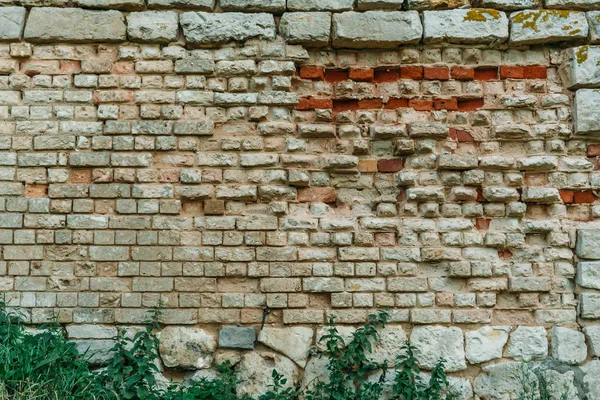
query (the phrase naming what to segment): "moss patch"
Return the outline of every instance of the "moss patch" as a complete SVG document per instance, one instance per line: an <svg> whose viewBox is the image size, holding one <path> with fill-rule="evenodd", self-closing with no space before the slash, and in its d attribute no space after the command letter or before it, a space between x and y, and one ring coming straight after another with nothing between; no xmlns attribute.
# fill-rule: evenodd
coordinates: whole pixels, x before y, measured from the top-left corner
<svg viewBox="0 0 600 400"><path fill-rule="evenodd" d="M470 9L464 17L463 21L468 21L487 22L488 18L492 18L498 20L500 17L500 12L496 10L492 9Z"/></svg>

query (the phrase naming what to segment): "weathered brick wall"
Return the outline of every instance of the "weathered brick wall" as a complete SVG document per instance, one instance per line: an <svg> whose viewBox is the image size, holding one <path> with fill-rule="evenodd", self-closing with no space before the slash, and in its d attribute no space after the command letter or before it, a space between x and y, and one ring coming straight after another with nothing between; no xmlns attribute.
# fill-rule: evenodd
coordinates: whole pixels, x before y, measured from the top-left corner
<svg viewBox="0 0 600 400"><path fill-rule="evenodd" d="M9 307L20 307L32 324L43 323L55 311L82 348L107 349L116 328L143 323L148 309L163 301L162 361L168 369L208 371L226 357L238 362L243 390L260 392L265 386L259 373L275 365L296 381L323 368L320 360L307 355L328 315L335 315L339 324L360 325L374 309L388 309L393 317L377 357L391 356L408 336L417 347L420 364L427 369L443 354L463 398L495 399L513 387L499 383L511 377L515 361L543 361L549 356L563 364L555 379L576 385L580 398L600 399L600 362L591 359L600 354L600 295L600 229L596 190L600 189L600 116L599 29L600 2L589 0L545 1L484 0L479 6L495 8L469 9L467 1L325 0L174 0L91 0L12 3L4 0L0 11L0 288Z"/></svg>

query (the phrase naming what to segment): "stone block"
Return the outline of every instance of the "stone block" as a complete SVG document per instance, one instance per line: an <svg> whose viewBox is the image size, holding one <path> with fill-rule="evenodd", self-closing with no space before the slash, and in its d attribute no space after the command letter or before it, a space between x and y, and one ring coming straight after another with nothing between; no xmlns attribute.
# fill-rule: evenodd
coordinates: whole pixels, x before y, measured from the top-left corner
<svg viewBox="0 0 600 400"><path fill-rule="evenodd" d="M303 327L298 327L276 328L265 327L260 332L258 336L258 341L263 344L283 354L291 359L304 369L306 365L308 353L313 341L314 332L311 328Z"/></svg>
<svg viewBox="0 0 600 400"><path fill-rule="evenodd" d="M282 35L288 43L297 44L302 44L313 47L320 46L326 46L329 42L331 26L331 14L326 12L293 12L286 13L281 17L279 29Z"/></svg>
<svg viewBox="0 0 600 400"><path fill-rule="evenodd" d="M581 293L579 296L579 300L580 304L579 306L581 317L585 319L600 319L600 295L595 293Z"/></svg>
<svg viewBox="0 0 600 400"><path fill-rule="evenodd" d="M226 326L219 331L219 347L224 348L248 349L253 350L256 338L256 334L254 328L248 327Z"/></svg>
<svg viewBox="0 0 600 400"><path fill-rule="evenodd" d="M23 30L25 19L26 9L23 7L2 7L0 10L0 41L13 40L20 40Z"/></svg>
<svg viewBox="0 0 600 400"><path fill-rule="evenodd" d="M501 43L507 40L509 35L508 20L506 13L492 9L482 9L474 8L472 9L462 9L438 11L426 11L423 13L424 17L424 42L429 43L445 42L454 43Z"/></svg>
<svg viewBox="0 0 600 400"><path fill-rule="evenodd" d="M528 361L544 360L548 355L548 342L546 330L542 327L538 326L520 326L510 334L510 345L507 352L507 356L511 357L519 361Z"/></svg>
<svg viewBox="0 0 600 400"><path fill-rule="evenodd" d="M587 261L583 262L579 262L577 266L577 284L582 287L596 289L600 289L600 261Z"/></svg>
<svg viewBox="0 0 600 400"><path fill-rule="evenodd" d="M519 10L523 9L536 8L539 4L539 0L482 0L481 7L486 7L503 10Z"/></svg>
<svg viewBox="0 0 600 400"><path fill-rule="evenodd" d="M93 8L115 10L127 10L125 11L140 10L146 6L144 0L75 0L75 5L85 8Z"/></svg>
<svg viewBox="0 0 600 400"><path fill-rule="evenodd" d="M486 326L474 331L470 331L466 332L466 359L472 364L476 364L488 361L502 357L504 347L508 340L508 336L511 328L507 326L500 326L492 327Z"/></svg>
<svg viewBox="0 0 600 400"><path fill-rule="evenodd" d="M258 11L273 12L281 12L286 10L286 0L220 0L219 3L222 9L226 11L231 11L254 12Z"/></svg>
<svg viewBox="0 0 600 400"><path fill-rule="evenodd" d="M192 10L211 11L215 8L216 0L148 0L148 4L149 8L162 9L187 9Z"/></svg>
<svg viewBox="0 0 600 400"><path fill-rule="evenodd" d="M564 84L570 89L585 87L593 88L600 86L600 72L597 67L600 60L600 46L593 46L586 45L582 46L570 48L565 51L565 59L560 69Z"/></svg>
<svg viewBox="0 0 600 400"><path fill-rule="evenodd" d="M159 348L161 357L165 366L173 368L190 369L205 369L211 367L214 362L214 355L217 345L216 338L211 334L199 328L187 327L170 326L163 329L159 335Z"/></svg>
<svg viewBox="0 0 600 400"><path fill-rule="evenodd" d="M183 29L184 36L188 43L192 44L209 45L213 45L235 41L243 41L254 38L271 39L275 38L276 28L274 18L272 14L262 13L251 14L239 13L217 13L193 12L186 12L180 15L180 23Z"/></svg>
<svg viewBox="0 0 600 400"><path fill-rule="evenodd" d="M347 11L353 9L354 0L288 0L287 5L288 9L292 11Z"/></svg>
<svg viewBox="0 0 600 400"><path fill-rule="evenodd" d="M577 40L587 38L589 29L588 28L587 20L583 12L560 10L525 10L510 14L511 22L510 43L516 45L561 42Z"/></svg>
<svg viewBox="0 0 600 400"><path fill-rule="evenodd" d="M600 89L578 89L575 95L574 116L575 134L582 135L596 135L600 133L600 111L597 106L600 101Z"/></svg>
<svg viewBox="0 0 600 400"><path fill-rule="evenodd" d="M440 358L446 359L446 371L452 372L464 370L467 368L465 358L463 333L461 329L456 327L435 326L417 326L413 328L410 339L411 344L415 346L415 356L420 367L430 370L436 365Z"/></svg>
<svg viewBox="0 0 600 400"><path fill-rule="evenodd" d="M551 332L551 345L553 358L562 363L573 365L581 364L587 357L587 348L584 334L578 331L563 327L555 326Z"/></svg>
<svg viewBox="0 0 600 400"><path fill-rule="evenodd" d="M178 40L179 29L178 22L178 13L171 11L146 11L144 12L136 12L130 13L127 17L127 33L129 40L133 41L151 43L166 43Z"/></svg>
<svg viewBox="0 0 600 400"><path fill-rule="evenodd" d="M120 42L126 40L126 27L123 15L119 12L114 10L106 11L95 11L72 8L35 7L30 11L25 28L24 35L25 39L32 42Z"/></svg>
<svg viewBox="0 0 600 400"><path fill-rule="evenodd" d="M577 9L582 10L595 10L600 9L600 1L596 0L545 0L545 4L546 8L552 9L567 10Z"/></svg>
<svg viewBox="0 0 600 400"><path fill-rule="evenodd" d="M600 260L600 229L578 229L577 232L576 245L575 250L578 257L584 259L596 260Z"/></svg>
<svg viewBox="0 0 600 400"><path fill-rule="evenodd" d="M414 11L407 11L403 12L397 11L388 12L382 11L368 11L363 13L355 12L346 12L333 15L333 45L337 47L358 48L380 48L393 47L403 44L416 43L420 41L423 29L418 12Z"/></svg>

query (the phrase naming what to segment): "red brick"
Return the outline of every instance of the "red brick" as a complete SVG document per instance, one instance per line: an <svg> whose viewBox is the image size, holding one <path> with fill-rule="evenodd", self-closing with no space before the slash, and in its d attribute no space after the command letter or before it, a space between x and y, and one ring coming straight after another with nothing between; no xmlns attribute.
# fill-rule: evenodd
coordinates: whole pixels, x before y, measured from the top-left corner
<svg viewBox="0 0 600 400"><path fill-rule="evenodd" d="M462 80L473 80L474 78L475 72L474 74L474 69L470 67L463 67L455 66L451 68L451 76L453 79Z"/></svg>
<svg viewBox="0 0 600 400"><path fill-rule="evenodd" d="M451 98L449 99L435 99L433 103L434 105L434 109L439 110L447 110L454 111L458 110L457 98Z"/></svg>
<svg viewBox="0 0 600 400"><path fill-rule="evenodd" d="M498 250L498 254L500 258L507 260L508 258L509 260L512 255L512 253L510 250L506 249L507 250Z"/></svg>
<svg viewBox="0 0 600 400"><path fill-rule="evenodd" d="M477 202L485 202L486 200L483 195L482 190L483 189L480 188L476 189L477 196L476 199Z"/></svg>
<svg viewBox="0 0 600 400"><path fill-rule="evenodd" d="M333 112L350 111L359 109L358 105L358 101L354 99L335 99L331 102L333 102Z"/></svg>
<svg viewBox="0 0 600 400"><path fill-rule="evenodd" d="M403 66L401 67L400 68L400 78L404 79L408 79L419 80L423 79L423 67L419 66Z"/></svg>
<svg viewBox="0 0 600 400"><path fill-rule="evenodd" d="M60 64L60 73L65 74L76 74L80 73L81 69L80 65L80 61L61 61Z"/></svg>
<svg viewBox="0 0 600 400"><path fill-rule="evenodd" d="M488 230L491 220L487 218L477 218L476 221L476 229L481 230Z"/></svg>
<svg viewBox="0 0 600 400"><path fill-rule="evenodd" d="M337 197L335 188L331 187L316 187L312 188L306 188L298 190L298 202L314 202L331 203L335 202Z"/></svg>
<svg viewBox="0 0 600 400"><path fill-rule="evenodd" d="M338 70L329 70L329 69L325 71L325 80L326 82L335 84L336 83L347 80L349 79L349 75L348 71Z"/></svg>
<svg viewBox="0 0 600 400"><path fill-rule="evenodd" d="M363 99L358 101L358 108L361 109L379 109L383 107L383 100L378 98L373 98L375 99Z"/></svg>
<svg viewBox="0 0 600 400"><path fill-rule="evenodd" d="M574 199L574 191L570 190L560 190L559 193L562 200L564 204L572 203Z"/></svg>
<svg viewBox="0 0 600 400"><path fill-rule="evenodd" d="M501 66L500 69L500 75L501 79L523 79L524 77L524 68L520 66Z"/></svg>
<svg viewBox="0 0 600 400"><path fill-rule="evenodd" d="M298 101L298 102L295 107L295 109L300 110L310 110L311 108L310 103L310 99L306 98L300 98Z"/></svg>
<svg viewBox="0 0 600 400"><path fill-rule="evenodd" d="M396 233L392 232L382 232L380 233L376 233L375 236L375 241L374 245L377 246L396 246Z"/></svg>
<svg viewBox="0 0 600 400"><path fill-rule="evenodd" d="M578 192L575 192L573 202L578 204L589 203L594 203L596 199L592 191L582 191Z"/></svg>
<svg viewBox="0 0 600 400"><path fill-rule="evenodd" d="M600 160L596 157L587 157L588 161L592 163L594 167L592 168L595 170L600 170Z"/></svg>
<svg viewBox="0 0 600 400"><path fill-rule="evenodd" d="M458 99L457 102L457 106L459 111L473 111L483 107L484 105L484 99L480 98L477 98L473 99Z"/></svg>
<svg viewBox="0 0 600 400"><path fill-rule="evenodd" d="M405 108L408 107L408 99L406 98L390 98L386 104L384 108L387 109Z"/></svg>
<svg viewBox="0 0 600 400"><path fill-rule="evenodd" d="M449 78L449 71L447 67L425 67L424 70L424 79L433 80L448 80Z"/></svg>
<svg viewBox="0 0 600 400"><path fill-rule="evenodd" d="M547 77L547 67L545 66L528 66L524 67L524 78L527 79L546 79Z"/></svg>
<svg viewBox="0 0 600 400"><path fill-rule="evenodd" d="M355 81L369 81L373 79L374 75L374 70L371 68L352 68L349 73L349 78Z"/></svg>
<svg viewBox="0 0 600 400"><path fill-rule="evenodd" d="M418 111L431 111L433 108L433 102L432 100L422 99L410 99L408 103L408 106Z"/></svg>
<svg viewBox="0 0 600 400"><path fill-rule="evenodd" d="M299 72L299 74L300 78L305 79L320 80L324 78L324 70L322 67L312 66L301 66Z"/></svg>
<svg viewBox="0 0 600 400"><path fill-rule="evenodd" d="M449 132L449 136L450 138L458 141L459 142L474 142L474 139L470 133L466 131L453 128L450 128Z"/></svg>
<svg viewBox="0 0 600 400"><path fill-rule="evenodd" d="M121 62L115 62L113 69L113 73L116 74L133 74L135 71L135 62L123 61Z"/></svg>
<svg viewBox="0 0 600 400"><path fill-rule="evenodd" d="M32 198L48 197L47 196L48 185L40 184L27 184L25 187L24 193L25 197Z"/></svg>
<svg viewBox="0 0 600 400"><path fill-rule="evenodd" d="M309 102L311 109L330 109L334 106L331 99L317 98L311 98L310 97Z"/></svg>
<svg viewBox="0 0 600 400"><path fill-rule="evenodd" d="M90 169L78 169L76 170L71 170L70 173L70 182L73 183L91 183L92 181L92 170Z"/></svg>
<svg viewBox="0 0 600 400"><path fill-rule="evenodd" d="M403 169L404 167L404 160L400 158L395 158L397 159L387 159L379 160L378 163L378 168L379 172L397 172Z"/></svg>
<svg viewBox="0 0 600 400"><path fill-rule="evenodd" d="M600 156L600 144L589 144L587 148L587 155L590 156Z"/></svg>
<svg viewBox="0 0 600 400"><path fill-rule="evenodd" d="M373 160L361 159L358 163L358 171L367 173L370 172L377 172L377 168L378 162L377 160Z"/></svg>
<svg viewBox="0 0 600 400"><path fill-rule="evenodd" d="M393 82L397 81L399 77L397 68L379 68L374 70L374 74L373 81L377 83L388 82Z"/></svg>
<svg viewBox="0 0 600 400"><path fill-rule="evenodd" d="M481 80L483 81L494 80L498 79L498 68L496 67L483 67L481 68L476 68L474 71L474 76L475 80Z"/></svg>

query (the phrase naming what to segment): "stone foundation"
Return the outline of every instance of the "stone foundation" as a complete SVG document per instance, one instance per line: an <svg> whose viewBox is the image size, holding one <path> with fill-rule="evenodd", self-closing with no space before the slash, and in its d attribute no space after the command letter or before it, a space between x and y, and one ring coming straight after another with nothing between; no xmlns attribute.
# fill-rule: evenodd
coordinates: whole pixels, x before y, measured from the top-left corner
<svg viewBox="0 0 600 400"><path fill-rule="evenodd" d="M600 2L581 0L512 1L484 0L472 6L465 0L219 0L87 0L4 2L0 10L0 288L9 307L20 307L31 324L39 324L58 311L70 337L82 348L109 349L117 326L133 329L147 319L146 311L163 301L162 360L167 376L210 376L214 364L228 358L237 363L243 391L259 393L268 382L273 364L296 383L323 370L322 360L309 356L329 315L334 315L347 334L376 309L388 309L392 320L374 357L392 358L407 337L417 346L420 365L427 370L443 355L462 399L503 399L511 392L516 362L544 363L549 380L573 387L575 398L600 399L600 291L600 159L600 46ZM101 351L92 362L104 363Z"/></svg>

